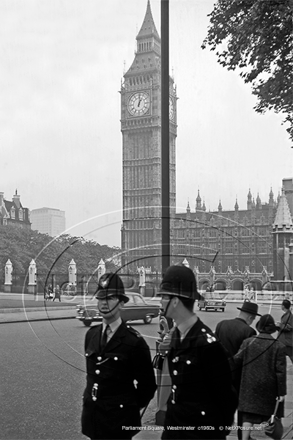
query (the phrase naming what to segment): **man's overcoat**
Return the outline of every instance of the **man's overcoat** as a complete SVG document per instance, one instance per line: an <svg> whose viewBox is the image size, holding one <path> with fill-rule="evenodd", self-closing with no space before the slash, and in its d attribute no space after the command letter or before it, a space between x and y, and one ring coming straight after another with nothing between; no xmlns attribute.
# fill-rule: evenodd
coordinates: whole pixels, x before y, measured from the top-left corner
<svg viewBox="0 0 293 440"><path fill-rule="evenodd" d="M85 340L85 350L87 373L87 382L83 397L82 426L82 433L92 439L109 438L130 438L139 430L130 428L141 426L140 417L140 410L147 405L155 393L156 387L155 378L149 348L142 336L123 322L122 323L102 351L100 347L102 325L95 326L87 332Z"/></svg>
<svg viewBox="0 0 293 440"><path fill-rule="evenodd" d="M289 347L293 347L293 316L292 312L289 310L282 315L281 319L281 323L279 329L279 333L278 337L279 341L283 343L284 345Z"/></svg>
<svg viewBox="0 0 293 440"><path fill-rule="evenodd" d="M286 367L285 348L283 344L273 338L271 334L261 333L259 335L247 339L243 342L239 351L234 358L236 365L242 367L242 371L239 400L239 410L268 417L273 413L277 397L286 395Z"/></svg>

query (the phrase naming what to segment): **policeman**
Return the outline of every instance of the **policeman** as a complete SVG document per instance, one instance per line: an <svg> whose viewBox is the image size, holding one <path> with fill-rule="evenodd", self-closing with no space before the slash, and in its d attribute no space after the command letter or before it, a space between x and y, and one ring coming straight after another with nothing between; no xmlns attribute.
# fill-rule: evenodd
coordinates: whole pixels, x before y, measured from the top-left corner
<svg viewBox="0 0 293 440"><path fill-rule="evenodd" d="M167 408L162 439L226 439L226 426L233 425L233 418L237 405L237 398L232 386L231 373L227 356L221 344L216 338L212 332L197 316L193 311L194 303L200 296L197 290L195 277L191 269L184 266L172 266L167 269L162 281L159 294L162 298L162 306L165 316L174 319L176 327L173 333L170 348L167 355L170 374L172 383L170 396L167 403Z"/></svg>
<svg viewBox="0 0 293 440"><path fill-rule="evenodd" d="M85 350L87 374L87 382L83 397L82 424L82 433L92 439L131 439L138 431L137 427L141 426L140 415L140 410L148 405L156 390L155 378L149 348L142 336L136 331L123 322L120 315L123 304L127 302L129 298L125 295L123 283L116 273L106 273L100 277L97 293L98 309L103 318L102 324L92 327L87 333L85 339Z"/></svg>

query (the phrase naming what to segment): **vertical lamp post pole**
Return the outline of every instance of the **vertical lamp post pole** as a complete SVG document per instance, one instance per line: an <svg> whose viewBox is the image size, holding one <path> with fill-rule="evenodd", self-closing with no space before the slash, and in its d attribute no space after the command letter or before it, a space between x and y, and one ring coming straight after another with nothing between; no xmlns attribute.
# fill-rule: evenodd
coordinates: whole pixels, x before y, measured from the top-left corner
<svg viewBox="0 0 293 440"><path fill-rule="evenodd" d="M169 154L169 0L161 0L161 194L162 216L162 276L170 264L170 186L169 165L170 161Z"/></svg>

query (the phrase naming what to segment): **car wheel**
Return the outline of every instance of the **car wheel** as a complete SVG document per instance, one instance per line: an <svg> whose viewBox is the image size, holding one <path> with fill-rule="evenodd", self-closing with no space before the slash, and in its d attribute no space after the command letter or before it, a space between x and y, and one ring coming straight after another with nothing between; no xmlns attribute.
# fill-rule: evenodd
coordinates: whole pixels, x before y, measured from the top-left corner
<svg viewBox="0 0 293 440"><path fill-rule="evenodd" d="M83 323L84 325L88 327L91 326L92 321L88 320L84 320Z"/></svg>
<svg viewBox="0 0 293 440"><path fill-rule="evenodd" d="M144 319L144 323L146 324L150 324L152 321L152 316L148 315L146 315Z"/></svg>
<svg viewBox="0 0 293 440"><path fill-rule="evenodd" d="M223 308L221 310L223 313L225 309Z"/></svg>

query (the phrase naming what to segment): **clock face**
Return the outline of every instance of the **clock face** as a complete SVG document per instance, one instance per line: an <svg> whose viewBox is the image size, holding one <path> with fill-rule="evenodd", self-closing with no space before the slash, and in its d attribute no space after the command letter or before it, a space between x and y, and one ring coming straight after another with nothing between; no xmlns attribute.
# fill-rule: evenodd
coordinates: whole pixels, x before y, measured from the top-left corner
<svg viewBox="0 0 293 440"><path fill-rule="evenodd" d="M170 120L174 120L175 115L174 106L173 100L170 96L169 98L169 118Z"/></svg>
<svg viewBox="0 0 293 440"><path fill-rule="evenodd" d="M130 98L128 102L128 109L129 113L133 116L141 116L145 114L148 110L150 106L150 98L148 94L144 92L140 92L133 94Z"/></svg>

